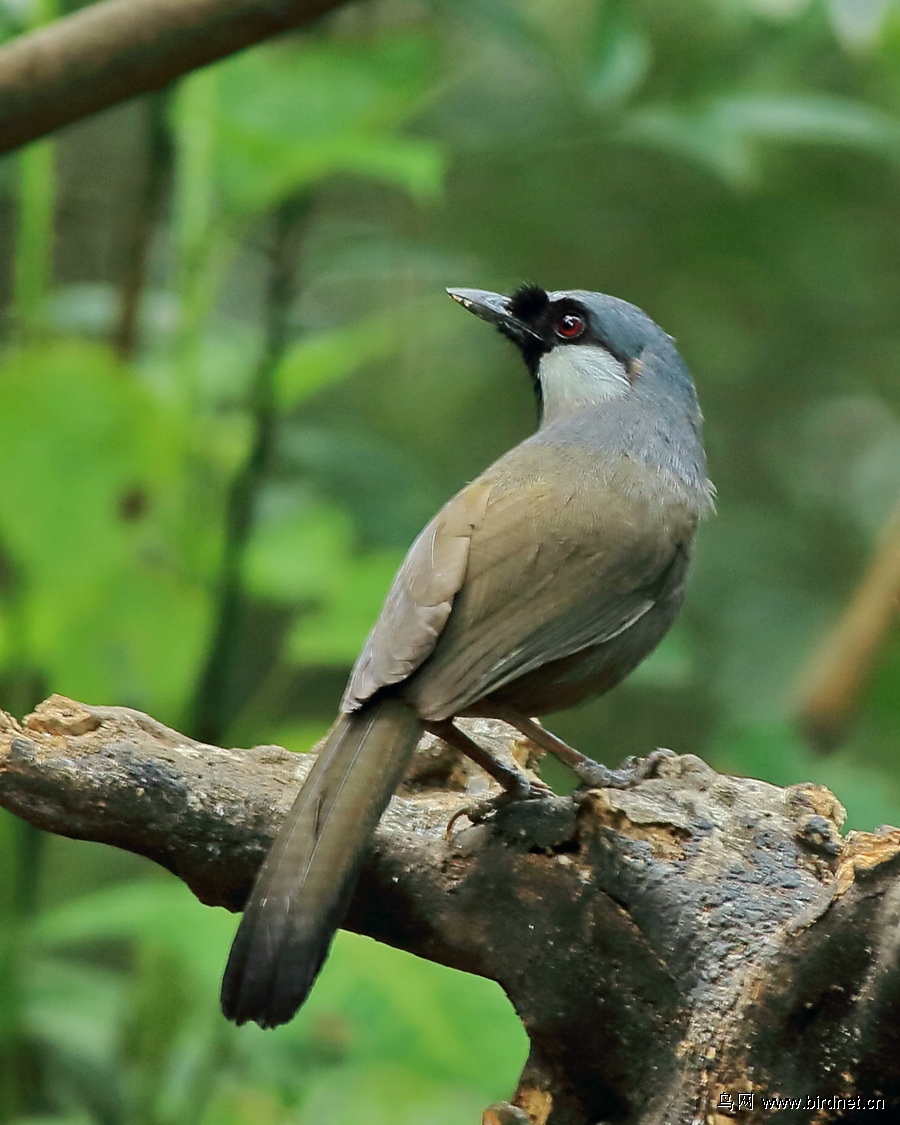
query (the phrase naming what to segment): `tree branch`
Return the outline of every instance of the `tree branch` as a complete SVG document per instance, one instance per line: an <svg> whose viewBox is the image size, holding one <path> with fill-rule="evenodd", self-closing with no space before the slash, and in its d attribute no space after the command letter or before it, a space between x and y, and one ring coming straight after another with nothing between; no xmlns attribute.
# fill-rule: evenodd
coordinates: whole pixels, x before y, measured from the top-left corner
<svg viewBox="0 0 900 1125"><path fill-rule="evenodd" d="M6 152L72 122L137 95L160 89L185 74L279 33L302 26L338 5L339 0L100 0L44 28L20 36L0 48L0 153Z"/></svg>
<svg viewBox="0 0 900 1125"><path fill-rule="evenodd" d="M497 980L508 993L531 1039L531 1052L513 1102L486 1111L485 1122L579 1125L613 1121L629 1125L725 1125L727 1097L753 1093L755 1106L738 1115L741 1122L771 1122L763 1096L799 1099L774 1118L786 1122L856 1121L849 1098L883 1098L886 1107L900 1107L900 830L838 835L843 809L827 790L809 784L782 790L755 780L720 776L691 755L664 759L658 775L624 791L604 790L509 806L491 822L445 834L447 820L468 801L456 758L432 738L420 751L403 796L395 798L370 848L346 926L427 958ZM237 908L309 762L273 746L230 751L197 743L132 710L89 707L53 696L21 725L7 716L0 726L0 803L40 827L74 837L99 840L149 856L179 875L204 902ZM500 724L478 720L472 732L506 752L528 750Z"/></svg>
<svg viewBox="0 0 900 1125"><path fill-rule="evenodd" d="M892 629L900 622L900 506L899 502L890 515L864 572L839 619L820 642L800 678L795 694L797 720L813 746L822 751L832 750L845 734L856 713L876 670L878 661Z"/></svg>

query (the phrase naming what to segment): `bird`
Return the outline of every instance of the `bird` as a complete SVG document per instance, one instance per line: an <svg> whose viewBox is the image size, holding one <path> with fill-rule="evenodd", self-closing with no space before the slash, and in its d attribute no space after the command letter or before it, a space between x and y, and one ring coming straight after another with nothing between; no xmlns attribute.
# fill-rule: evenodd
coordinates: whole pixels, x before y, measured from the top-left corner
<svg viewBox="0 0 900 1125"><path fill-rule="evenodd" d="M624 785L634 775L608 769L560 740L534 718L611 690L657 646L681 607L696 528L715 505L702 442L702 418L691 376L672 339L641 309L619 298L585 290L550 291L528 283L508 296L480 289L448 288L455 302L490 324L517 347L530 376L538 407L538 428L448 500L413 542L350 675L340 711L257 876L231 949L221 987L222 1012L234 1022L273 1028L291 1019L309 993L349 904L367 844L426 729L465 752L492 775L512 798L541 798L550 789L495 759L453 722L461 716L501 718L570 765L585 785Z"/></svg>

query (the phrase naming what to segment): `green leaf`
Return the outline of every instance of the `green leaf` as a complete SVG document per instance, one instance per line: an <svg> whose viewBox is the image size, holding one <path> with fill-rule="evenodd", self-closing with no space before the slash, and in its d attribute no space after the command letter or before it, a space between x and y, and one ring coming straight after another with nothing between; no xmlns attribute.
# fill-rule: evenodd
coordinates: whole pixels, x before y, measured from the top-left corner
<svg viewBox="0 0 900 1125"><path fill-rule="evenodd" d="M708 114L684 111L667 106L648 106L630 111L614 136L626 143L655 148L701 166L728 184L738 187L754 184L759 174L758 156L743 138L724 128Z"/></svg>
<svg viewBox="0 0 900 1125"><path fill-rule="evenodd" d="M505 1080L512 1085L527 1051L525 1034L505 996L493 982L439 966L355 935L341 932L331 959L311 999L308 1019L313 1022L327 1012L340 1012L349 1020L367 1028L366 1040L357 1042L353 1061L377 1064L402 1058L417 1074L438 1081L474 1086L488 1097L500 1097Z"/></svg>
<svg viewBox="0 0 900 1125"><path fill-rule="evenodd" d="M321 389L340 381L352 374L365 363L388 357L397 347L398 337L395 313L377 313L354 324L316 333L306 337L290 347L279 364L275 376L282 405L286 408L298 405Z"/></svg>
<svg viewBox="0 0 900 1125"><path fill-rule="evenodd" d="M629 13L621 3L605 3L597 6L584 75L584 91L587 101L596 108L606 108L624 103L641 87L648 73L652 56L649 40L634 24Z"/></svg>
<svg viewBox="0 0 900 1125"><path fill-rule="evenodd" d="M669 106L648 106L629 112L618 134L621 140L658 147L706 166L722 179L737 186L751 186L760 175L760 143L836 145L870 152L894 163L900 160L900 120L863 103L824 94L792 95L760 95L742 94L720 97L697 109L685 109Z"/></svg>
<svg viewBox="0 0 900 1125"><path fill-rule="evenodd" d="M505 49L513 49L522 54L544 55L547 51L547 41L544 29L534 17L534 11L513 0L458 0L451 9L457 19L470 29L474 28L478 40L488 37L497 41ZM552 10L548 10L552 17Z"/></svg>
<svg viewBox="0 0 900 1125"><path fill-rule="evenodd" d="M830 0L827 6L831 24L836 34L846 47L860 51L873 48L879 41L892 16L896 14L896 5L890 0L866 0L862 3L858 0Z"/></svg>
<svg viewBox="0 0 900 1125"><path fill-rule="evenodd" d="M357 45L312 37L291 46L271 46L242 54L222 65L216 158L219 189L226 206L235 215L249 215L270 208L280 200L337 173L351 173L397 186L423 202L436 197L441 187L444 161L435 142L397 134L430 87L432 74L431 47L423 37L395 35Z"/></svg>
<svg viewBox="0 0 900 1125"><path fill-rule="evenodd" d="M15 629L15 658L41 669L55 690L81 697L119 700L171 715L188 690L200 655L209 610L206 589L185 579L175 535L180 521L178 479L182 469L187 430L178 406L161 402L102 346L73 341L9 353L0 367L0 538L16 579L5 616L9 630ZM205 526L191 533L206 536Z"/></svg>
<svg viewBox="0 0 900 1125"><path fill-rule="evenodd" d="M34 927L34 939L44 951L58 951L69 946L124 941L149 940L179 953L206 986L213 986L220 971L234 925L227 912L208 908L199 903L185 886L173 878L167 876L116 884L43 911Z"/></svg>
<svg viewBox="0 0 900 1125"><path fill-rule="evenodd" d="M82 1065L100 1069L111 1060L115 1044L116 1026L122 1010L122 983L120 974L90 963L83 959L64 959L43 954L28 965L27 996L27 1017L30 1034L61 1053L76 1052Z"/></svg>
<svg viewBox="0 0 900 1125"><path fill-rule="evenodd" d="M786 95L745 95L720 97L709 108L709 115L720 127L748 138L806 144L833 144L870 150L894 160L900 158L900 122L892 116L864 103L826 94Z"/></svg>
<svg viewBox="0 0 900 1125"><path fill-rule="evenodd" d="M292 142L245 131L236 126L223 127L220 154L225 199L230 209L237 214L252 214L270 209L287 196L309 188L325 178L340 173L353 173L400 187L422 202L434 199L439 193L443 172L443 163L436 147L426 142L397 138L373 139L365 135L331 138L297 148Z"/></svg>
<svg viewBox="0 0 900 1125"><path fill-rule="evenodd" d="M340 586L318 609L302 614L289 635L287 649L288 657L299 663L346 665L352 664L376 618L395 574L403 559L403 552L391 551L370 554L348 562Z"/></svg>
<svg viewBox="0 0 900 1125"><path fill-rule="evenodd" d="M349 564L352 533L348 518L343 511L335 506L309 501L289 489L278 492L278 503L271 503L275 490L269 489L269 504L264 504L246 553L243 571L247 591L258 596L284 602L316 600L328 595L343 586Z"/></svg>
<svg viewBox="0 0 900 1125"><path fill-rule="evenodd" d="M56 690L80 699L121 701L159 715L174 716L179 712L204 654L211 613L208 590L186 580L169 566L137 563L124 566L82 597L76 614L60 617L58 602L34 607L32 617L37 635L54 654L44 658ZM94 623L93 629L86 628L86 619Z"/></svg>
<svg viewBox="0 0 900 1125"><path fill-rule="evenodd" d="M456 1125L462 1122L479 1120L486 1100L476 1090L461 1084L440 1084L418 1074L413 1066L392 1060L367 1067L342 1068L338 1073L321 1076L314 1084L305 1102L309 1121L326 1121L331 1125L392 1125ZM508 1095L515 1086L515 1078L503 1085L499 1076L493 1090L498 1091L495 1100Z"/></svg>

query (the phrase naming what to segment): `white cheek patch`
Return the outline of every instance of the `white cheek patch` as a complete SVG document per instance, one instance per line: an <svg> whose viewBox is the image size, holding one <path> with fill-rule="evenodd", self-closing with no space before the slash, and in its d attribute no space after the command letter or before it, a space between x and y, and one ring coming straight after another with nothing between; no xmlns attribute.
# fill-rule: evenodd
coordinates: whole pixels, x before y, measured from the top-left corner
<svg viewBox="0 0 900 1125"><path fill-rule="evenodd" d="M629 391L631 385L625 366L601 346L576 344L556 347L541 358L538 371L544 403L544 415L555 417L580 407L623 396Z"/></svg>

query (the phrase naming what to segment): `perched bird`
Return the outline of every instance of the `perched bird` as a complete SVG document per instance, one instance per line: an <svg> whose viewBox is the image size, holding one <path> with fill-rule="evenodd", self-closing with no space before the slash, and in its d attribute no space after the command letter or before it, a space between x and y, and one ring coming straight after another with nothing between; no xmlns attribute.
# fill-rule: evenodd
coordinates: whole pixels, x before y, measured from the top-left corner
<svg viewBox="0 0 900 1125"><path fill-rule="evenodd" d="M579 290L551 292L525 285L510 297L472 289L447 290L462 306L492 324L521 350L539 403L540 427L449 500L413 543L351 674L338 717L257 878L235 938L222 984L222 1008L228 1019L271 1027L287 1022L304 1002L348 906L364 850L425 729L465 751L516 796L539 796L548 790L498 762L452 723L457 716L500 717L563 759L589 784L623 784L622 777L576 752L529 717L565 708L612 688L655 648L679 611L697 522L712 509L713 489L706 475L700 414L691 378L670 337L637 307L611 296Z"/></svg>

